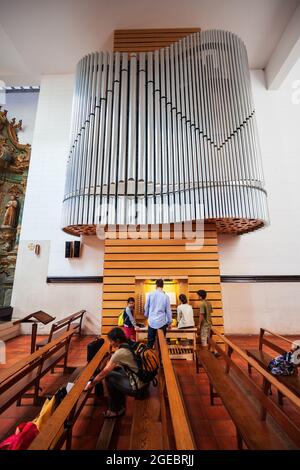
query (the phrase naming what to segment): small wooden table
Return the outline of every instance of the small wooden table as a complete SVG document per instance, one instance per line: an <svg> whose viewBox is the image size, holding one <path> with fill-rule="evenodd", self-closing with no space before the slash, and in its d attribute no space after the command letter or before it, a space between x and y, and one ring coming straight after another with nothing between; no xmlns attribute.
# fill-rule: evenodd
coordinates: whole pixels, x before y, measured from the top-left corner
<svg viewBox="0 0 300 470"><path fill-rule="evenodd" d="M191 340L192 344L186 346L184 345L175 345L169 344L168 347L171 360L172 359L179 359L194 360L196 351L196 341L197 329L196 327L183 329L183 328L172 327L174 328L167 330L166 337L168 339L182 339ZM147 327L136 330L136 341L142 341L146 339L148 335L148 331Z"/></svg>
<svg viewBox="0 0 300 470"><path fill-rule="evenodd" d="M35 352L36 343L37 331L38 323L41 323L45 325L49 323L55 319L55 318L43 311L37 311L21 319L17 320L12 323L15 325L23 323L32 323L31 345L31 353Z"/></svg>

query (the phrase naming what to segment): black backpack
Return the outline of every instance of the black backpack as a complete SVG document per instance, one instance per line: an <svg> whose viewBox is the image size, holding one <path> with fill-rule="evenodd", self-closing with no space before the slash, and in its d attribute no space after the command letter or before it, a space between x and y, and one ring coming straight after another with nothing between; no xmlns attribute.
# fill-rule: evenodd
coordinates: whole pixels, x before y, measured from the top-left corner
<svg viewBox="0 0 300 470"><path fill-rule="evenodd" d="M98 338L87 345L87 362L90 362L97 353L100 350L104 343L104 339L102 338ZM102 397L104 393L103 384L102 382L95 384L95 393L97 397ZM97 375L98 371L96 370L93 376Z"/></svg>

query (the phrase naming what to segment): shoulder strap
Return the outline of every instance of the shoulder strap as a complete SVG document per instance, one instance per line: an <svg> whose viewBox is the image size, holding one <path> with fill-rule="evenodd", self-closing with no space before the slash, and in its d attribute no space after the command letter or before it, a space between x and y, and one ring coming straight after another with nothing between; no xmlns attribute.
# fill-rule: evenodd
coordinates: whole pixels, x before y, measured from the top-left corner
<svg viewBox="0 0 300 470"><path fill-rule="evenodd" d="M126 343L121 343L123 344L120 344L119 348L121 348L129 350L132 354L136 362L137 362L137 358L135 352L130 344Z"/></svg>

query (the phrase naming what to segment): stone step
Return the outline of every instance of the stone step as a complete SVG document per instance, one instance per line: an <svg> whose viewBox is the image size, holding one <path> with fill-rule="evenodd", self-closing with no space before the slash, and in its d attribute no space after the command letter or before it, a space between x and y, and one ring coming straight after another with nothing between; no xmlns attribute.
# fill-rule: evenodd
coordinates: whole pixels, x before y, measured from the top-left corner
<svg viewBox="0 0 300 470"><path fill-rule="evenodd" d="M0 322L0 340L5 341L6 341L20 335L20 325L13 325L13 322Z"/></svg>

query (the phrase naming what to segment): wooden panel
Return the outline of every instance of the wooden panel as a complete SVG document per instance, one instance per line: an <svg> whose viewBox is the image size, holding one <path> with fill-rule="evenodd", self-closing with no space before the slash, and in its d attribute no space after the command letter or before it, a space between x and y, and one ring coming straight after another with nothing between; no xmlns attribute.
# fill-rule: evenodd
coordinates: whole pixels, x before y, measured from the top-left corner
<svg viewBox="0 0 300 470"><path fill-rule="evenodd" d="M176 256L176 261L179 260L191 261L191 262L199 260L216 260L216 253L203 253L188 251L189 252L177 253ZM134 253L134 260L155 261L161 261L161 252L156 252L157 251L150 253L140 253L138 252ZM121 253L106 253L106 261L110 261L112 260L119 261L128 260L128 254L125 250ZM174 261L174 253L164 253L164 260Z"/></svg>
<svg viewBox="0 0 300 470"><path fill-rule="evenodd" d="M171 269L178 268L182 267L182 261L176 259L164 261L162 260L162 256L159 257L161 258L154 261L146 261L142 259L135 261L129 260L123 261L115 260L113 267L115 269L123 269L140 268L142 263L143 269L155 269L166 268ZM202 263L196 261L188 260L183 261L186 267L192 268L196 268L201 269ZM219 266L218 261L206 261L205 268L218 268ZM104 269L113 266L109 260L105 260L104 265Z"/></svg>
<svg viewBox="0 0 300 470"><path fill-rule="evenodd" d="M145 244L145 241L147 241L147 245L159 246L170 245L170 239L150 239L152 238L139 238L135 239L131 238L125 240L123 239L108 239L104 241L107 246L112 246L116 245L121 246L141 246ZM192 239L191 240L185 239L171 239L175 246L180 246L185 245L201 249L202 245L202 239L199 243ZM218 246L218 241L216 237L214 238L212 237L208 238L204 237L206 246L211 245Z"/></svg>
<svg viewBox="0 0 300 470"><path fill-rule="evenodd" d="M118 290L114 292L104 292L103 295L103 300L109 301L113 301L120 300L124 303L128 298L129 297L128 292L121 292ZM210 300L219 301L221 300L221 293L219 292L211 292L209 296ZM192 301L198 301L199 299L196 293L192 295L190 292L189 299L190 303L196 303ZM130 294L134 295L134 291ZM203 286L200 287L203 288Z"/></svg>
<svg viewBox="0 0 300 470"><path fill-rule="evenodd" d="M124 308L124 302L120 301L117 305L117 302L114 307L106 307L102 309L102 313L103 317L108 316L113 316L117 317ZM219 316L220 313L222 313L222 308L220 307L215 307L213 313L213 315L215 315ZM195 310L195 314L197 317L198 313L198 305L197 305L194 310ZM104 301L106 306L108 302Z"/></svg>
<svg viewBox="0 0 300 470"><path fill-rule="evenodd" d="M114 51L128 52L153 51L165 47L187 36L200 31L200 28L177 28L173 29L144 29L114 30Z"/></svg>
<svg viewBox="0 0 300 470"><path fill-rule="evenodd" d="M120 246L111 246L107 245L106 250L107 254L130 253L136 253L140 254L145 253L153 253L153 247L150 242L149 245L143 246L144 245L135 246L131 246L127 245L127 246L120 244ZM170 253L179 252L177 253L185 254L185 253L189 254L193 253L198 254L206 254L204 253L213 254L218 253L218 245L204 246L200 246L199 249L195 250L186 251L185 245L180 245L178 246L174 244ZM168 253L167 247L163 246L155 246L155 253L159 253L161 252Z"/></svg>
<svg viewBox="0 0 300 470"><path fill-rule="evenodd" d="M107 284L103 286L103 293L119 293L123 292L127 293L126 296L129 292L134 293L135 291L135 289L133 285L132 286L132 290L130 290L130 286L129 286L126 284L122 285L118 284Z"/></svg>
<svg viewBox="0 0 300 470"><path fill-rule="evenodd" d="M221 290L221 284L220 277L218 276L205 276L197 277L199 276L194 276L189 279L190 288L192 291L196 291L199 290L199 284L205 283L213 285L217 285L220 290Z"/></svg>
<svg viewBox="0 0 300 470"><path fill-rule="evenodd" d="M124 301L120 300L105 300L105 308L110 309L117 309L121 310L124 305ZM211 300L212 307L215 308L222 308L222 302L220 301ZM191 301L190 303L193 308L196 309L197 309L198 303L200 302Z"/></svg>
<svg viewBox="0 0 300 470"><path fill-rule="evenodd" d="M112 269L104 269L104 276L114 276L117 272L120 276L125 271L132 276L144 276L152 278L157 278L157 276L161 276L169 278L172 278L172 276L186 276L187 270L184 266L183 269L176 268L162 269L158 266L155 268L145 268L143 263L141 260L141 267L131 268L127 272L126 268L122 269L111 265ZM204 267L200 268L189 268L190 273L199 277L203 275L206 276L215 276L219 274L219 269L207 268Z"/></svg>
<svg viewBox="0 0 300 470"><path fill-rule="evenodd" d="M201 288L206 290L213 307L212 322L218 328L223 328L223 318L219 267L218 244L216 231L212 224L205 225L204 233L209 237L203 239L203 246L199 244L199 250L191 251L186 249L186 243L190 240L180 240L176 239L166 240L152 240L144 239L132 240L116 239L118 240L106 239L105 244L103 290L102 319L102 333L106 334L112 327L117 325L118 316L126 304L127 298L136 294L135 277L145 277L151 279L162 277L170 279L184 277L188 282L188 294L190 302L194 309L194 314L196 321L198 317L198 298L196 292Z"/></svg>
<svg viewBox="0 0 300 470"><path fill-rule="evenodd" d="M105 280L105 284L103 281L103 287L110 284L115 285L123 284L128 286L128 285L132 284L133 286L135 282L135 277L129 277L125 276L119 277L121 276L114 276L115 272L112 276L107 276Z"/></svg>
<svg viewBox="0 0 300 470"><path fill-rule="evenodd" d="M219 283L214 283L208 284L210 283L205 284L201 282L201 289L203 289L209 292L221 292L221 287ZM199 283L195 284L190 284L189 290L191 294L191 298L199 289L198 286Z"/></svg>

